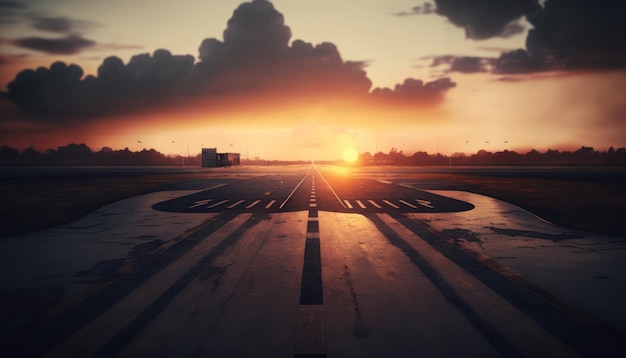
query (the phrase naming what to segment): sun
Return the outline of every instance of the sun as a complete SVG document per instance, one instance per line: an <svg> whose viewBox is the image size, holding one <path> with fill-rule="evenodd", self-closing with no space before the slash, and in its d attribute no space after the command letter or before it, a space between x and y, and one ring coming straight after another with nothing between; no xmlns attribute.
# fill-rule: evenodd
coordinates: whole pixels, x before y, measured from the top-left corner
<svg viewBox="0 0 626 358"><path fill-rule="evenodd" d="M343 158L345 162L349 163L353 163L357 161L359 157L359 155L356 149L352 148L348 148L344 150L343 154Z"/></svg>

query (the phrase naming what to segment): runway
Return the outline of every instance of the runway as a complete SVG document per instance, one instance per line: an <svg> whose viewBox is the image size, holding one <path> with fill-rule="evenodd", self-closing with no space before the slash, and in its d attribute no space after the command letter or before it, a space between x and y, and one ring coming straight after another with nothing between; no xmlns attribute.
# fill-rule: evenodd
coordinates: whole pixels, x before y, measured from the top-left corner
<svg viewBox="0 0 626 358"><path fill-rule="evenodd" d="M281 174L257 175L244 179L208 178L203 190L163 192L136 197L110 205L66 226L0 240L5 323L2 329L2 345L7 355L63 357L76 356L354 357L457 356L625 356L626 316L621 304L626 297L626 244L620 239L556 227L512 205L475 194L453 191L422 190L415 181L346 174L331 167L301 167Z"/></svg>

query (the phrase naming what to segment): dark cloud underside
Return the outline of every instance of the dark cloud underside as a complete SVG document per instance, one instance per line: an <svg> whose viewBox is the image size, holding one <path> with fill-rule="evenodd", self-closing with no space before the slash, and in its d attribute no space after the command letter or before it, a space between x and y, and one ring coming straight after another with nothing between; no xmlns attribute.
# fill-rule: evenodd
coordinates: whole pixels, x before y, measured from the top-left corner
<svg viewBox="0 0 626 358"><path fill-rule="evenodd" d="M496 37L509 37L515 34L522 32L523 28L517 22L521 17L538 9L539 5L538 0L435 0L437 13L448 18L454 24L465 29L466 37L472 39L478 40Z"/></svg>
<svg viewBox="0 0 626 358"><path fill-rule="evenodd" d="M61 54L66 55L75 54L86 48L94 46L95 42L76 35L72 35L62 38L27 37L11 40L10 43L17 47L44 52L52 54Z"/></svg>
<svg viewBox="0 0 626 358"><path fill-rule="evenodd" d="M284 23L283 15L276 11L271 3L263 0L255 0L240 5L234 12L223 35L223 41L213 38L205 39L199 46L199 62L195 63L192 56L172 55L167 49L135 56L126 64L117 57L108 57L98 69L97 77L91 76L82 79L82 68L57 62L49 68L22 71L8 86L7 97L30 116L31 120L46 120L53 117L57 122L74 118L85 118L132 111L140 111L167 104L172 100L231 98L272 96L277 99L299 96L307 101L342 98L361 100L375 99L378 104L401 102L421 106L438 102L455 84L447 78L427 83L409 78L393 90L387 89L370 92L371 83L364 70L367 63L344 61L335 45L327 42L315 45L297 39L289 45L291 31ZM23 47L57 53L74 53L94 43L79 37L69 37L61 41L34 39L21 39L17 44ZM67 29L61 21L48 26L60 30Z"/></svg>
<svg viewBox="0 0 626 358"><path fill-rule="evenodd" d="M502 73L519 73L552 70L591 69L622 69L626 67L626 1L602 0L547 0L542 8L526 16L533 27L529 32L526 41L527 50L518 50L502 54L496 64L496 71Z"/></svg>

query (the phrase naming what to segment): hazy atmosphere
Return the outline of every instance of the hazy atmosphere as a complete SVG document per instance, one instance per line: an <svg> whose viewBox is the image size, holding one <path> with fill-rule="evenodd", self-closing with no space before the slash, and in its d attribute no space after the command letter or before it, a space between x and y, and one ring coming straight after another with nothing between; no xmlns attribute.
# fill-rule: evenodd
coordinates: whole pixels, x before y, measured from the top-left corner
<svg viewBox="0 0 626 358"><path fill-rule="evenodd" d="M311 1L159 1L147 5L143 1L11 0L0 3L0 144L22 149L32 146L38 150L82 142L95 150L104 146L137 150L153 148L165 154L198 154L202 146L240 152L244 156L283 160L304 159L339 159L348 147L361 152L387 152L392 146L407 153L421 151L444 153L513 150L572 150L586 145L598 150L626 146L626 103L623 99L626 92L626 2L606 0L536 0L478 1L438 0L433 2L368 0L359 2Z"/></svg>

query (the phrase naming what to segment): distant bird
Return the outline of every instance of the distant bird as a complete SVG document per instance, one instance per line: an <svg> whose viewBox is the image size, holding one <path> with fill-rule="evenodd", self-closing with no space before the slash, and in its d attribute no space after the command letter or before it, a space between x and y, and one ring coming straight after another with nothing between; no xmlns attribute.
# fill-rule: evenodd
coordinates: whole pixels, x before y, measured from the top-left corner
<svg viewBox="0 0 626 358"><path fill-rule="evenodd" d="M136 141L141 144L142 142L143 141L138 141L140 140Z"/></svg>
<svg viewBox="0 0 626 358"><path fill-rule="evenodd" d="M504 141L504 143L508 143L508 139L507 141Z"/></svg>
<svg viewBox="0 0 626 358"><path fill-rule="evenodd" d="M489 143L489 141L485 141L485 143Z"/></svg>
<svg viewBox="0 0 626 358"><path fill-rule="evenodd" d="M174 143L176 142L172 140L171 142Z"/></svg>
<svg viewBox="0 0 626 358"><path fill-rule="evenodd" d="M469 140L466 140L465 143L469 143Z"/></svg>

